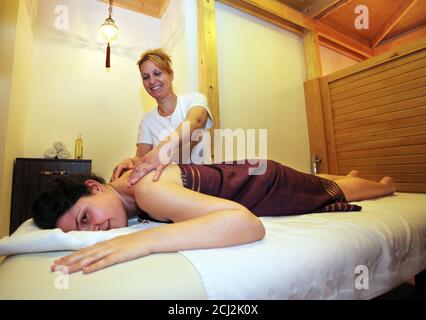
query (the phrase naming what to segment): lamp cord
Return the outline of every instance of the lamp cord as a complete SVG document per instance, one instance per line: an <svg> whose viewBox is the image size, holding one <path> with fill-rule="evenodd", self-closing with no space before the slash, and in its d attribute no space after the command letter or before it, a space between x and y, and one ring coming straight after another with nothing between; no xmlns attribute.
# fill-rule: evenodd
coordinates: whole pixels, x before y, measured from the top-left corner
<svg viewBox="0 0 426 320"><path fill-rule="evenodd" d="M113 1L114 0L109 0L109 18L113 17L112 16L112 12L113 8L112 9Z"/></svg>
<svg viewBox="0 0 426 320"><path fill-rule="evenodd" d="M109 41L107 45L106 56L106 65L105 65L108 70L111 66L110 61L111 51L110 44ZM109 0L109 19L112 19L112 13L113 7L112 9L113 4L113 0Z"/></svg>

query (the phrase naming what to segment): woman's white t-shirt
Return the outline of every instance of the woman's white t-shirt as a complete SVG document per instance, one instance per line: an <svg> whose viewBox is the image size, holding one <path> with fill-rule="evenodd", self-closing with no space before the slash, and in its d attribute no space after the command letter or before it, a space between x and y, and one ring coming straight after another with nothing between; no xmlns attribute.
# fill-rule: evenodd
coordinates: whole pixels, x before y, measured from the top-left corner
<svg viewBox="0 0 426 320"><path fill-rule="evenodd" d="M138 130L137 144L150 144L154 146L158 145L165 138L171 134L186 118L189 111L192 107L199 106L204 108L208 113L209 117L206 123L205 128L192 135L192 140L197 141L202 140L193 147L191 154L187 148L182 148L183 157L182 158L182 163L187 163L206 164L211 163L211 154L210 139L205 136L209 134L208 129L212 128L213 118L209 109L206 97L202 93L195 92L185 96L181 95L177 96L177 104L174 112L170 116L164 117L159 114L157 108L143 115ZM189 125L187 131L189 135Z"/></svg>

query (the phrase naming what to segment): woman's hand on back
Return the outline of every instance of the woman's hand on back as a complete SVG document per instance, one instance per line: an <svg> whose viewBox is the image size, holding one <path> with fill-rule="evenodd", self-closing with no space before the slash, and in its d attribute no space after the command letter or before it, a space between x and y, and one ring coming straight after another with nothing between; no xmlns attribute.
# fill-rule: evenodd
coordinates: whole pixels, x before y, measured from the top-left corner
<svg viewBox="0 0 426 320"><path fill-rule="evenodd" d="M160 177L163 170L171 163L173 151L177 148L173 148L172 142L168 142L160 144L152 149L149 153L144 156L140 163L135 166L131 174L128 179L128 186L130 187L135 184L147 174L153 170L156 171L153 177L153 181L158 181Z"/></svg>
<svg viewBox="0 0 426 320"><path fill-rule="evenodd" d="M133 159L125 159L114 168L113 173L111 177L110 182L111 182L120 178L123 173L129 170L130 170L134 169L135 165Z"/></svg>

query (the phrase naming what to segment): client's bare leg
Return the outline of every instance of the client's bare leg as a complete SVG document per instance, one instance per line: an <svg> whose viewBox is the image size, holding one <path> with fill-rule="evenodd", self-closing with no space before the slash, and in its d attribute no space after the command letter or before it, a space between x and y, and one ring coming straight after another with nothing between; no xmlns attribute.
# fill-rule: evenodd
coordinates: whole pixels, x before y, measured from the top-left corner
<svg viewBox="0 0 426 320"><path fill-rule="evenodd" d="M359 171L355 170L353 170L350 172L345 176L337 175L321 174L317 174L317 176L330 180L336 181L344 178L351 177L360 177L360 175Z"/></svg>
<svg viewBox="0 0 426 320"><path fill-rule="evenodd" d="M368 180L357 177L347 177L346 178L338 179L336 183L342 190L348 202L355 201L359 201L378 197L392 194L396 192L395 184L392 178L388 177L384 177L378 182Z"/></svg>

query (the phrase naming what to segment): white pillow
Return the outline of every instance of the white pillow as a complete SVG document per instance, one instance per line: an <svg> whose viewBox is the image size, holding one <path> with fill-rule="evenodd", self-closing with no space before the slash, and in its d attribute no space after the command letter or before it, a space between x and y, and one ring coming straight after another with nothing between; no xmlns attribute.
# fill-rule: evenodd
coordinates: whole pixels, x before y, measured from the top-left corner
<svg viewBox="0 0 426 320"><path fill-rule="evenodd" d="M129 226L124 228L114 229L106 231L73 231L66 233L59 228L53 229L41 229L37 227L32 218L26 221L10 236L3 237L0 241L0 256L34 252L59 251L77 250L94 244L98 242L110 239L122 235L162 225L164 224L145 220L140 224L136 218L129 220Z"/></svg>

